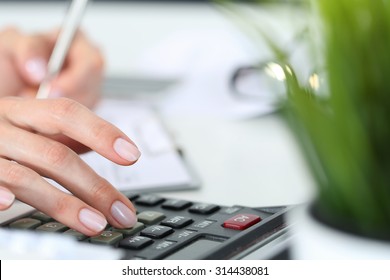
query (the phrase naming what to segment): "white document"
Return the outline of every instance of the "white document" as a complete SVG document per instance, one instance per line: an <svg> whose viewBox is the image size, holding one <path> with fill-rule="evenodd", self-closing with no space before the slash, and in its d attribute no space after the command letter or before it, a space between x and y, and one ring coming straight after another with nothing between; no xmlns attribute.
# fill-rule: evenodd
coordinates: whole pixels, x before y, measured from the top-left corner
<svg viewBox="0 0 390 280"><path fill-rule="evenodd" d="M90 152L81 156L97 173L106 179L121 191L148 191L169 190L191 188L199 186L179 153L172 139L155 111L148 105L125 100L107 99L102 100L95 111L98 115L117 126L135 142L142 154L139 160L133 166L120 166L108 160L94 152Z"/></svg>

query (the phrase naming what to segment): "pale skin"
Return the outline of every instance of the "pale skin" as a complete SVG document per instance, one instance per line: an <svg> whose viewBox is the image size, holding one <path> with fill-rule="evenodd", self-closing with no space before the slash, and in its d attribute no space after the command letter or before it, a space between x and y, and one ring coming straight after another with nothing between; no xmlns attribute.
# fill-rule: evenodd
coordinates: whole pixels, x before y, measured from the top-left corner
<svg viewBox="0 0 390 280"><path fill-rule="evenodd" d="M36 35L25 34L15 29L10 28L0 31L0 210L6 210L11 206L16 198L51 216L58 221L80 232L90 236L100 234L108 223L119 228L134 226L136 220L135 209L129 199L116 190L108 181L98 175L79 158L78 153L93 150L115 163L122 165L131 165L138 160L140 153L133 141L116 127L97 116L89 108L97 103L103 73L103 60L100 52L81 32L77 35L67 57L64 68L52 85L51 96L47 99L34 99L37 88L44 75L45 67L54 44L56 32ZM42 177L52 178L72 193L64 193L53 186Z"/></svg>

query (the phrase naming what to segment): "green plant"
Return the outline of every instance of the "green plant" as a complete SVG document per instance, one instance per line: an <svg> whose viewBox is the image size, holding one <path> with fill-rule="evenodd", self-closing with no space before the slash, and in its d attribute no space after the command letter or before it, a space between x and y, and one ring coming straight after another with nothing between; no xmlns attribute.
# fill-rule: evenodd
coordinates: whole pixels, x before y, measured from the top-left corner
<svg viewBox="0 0 390 280"><path fill-rule="evenodd" d="M316 88L298 78L289 62L289 53L275 42L274 38L268 34L257 20L250 17L231 1L218 0L223 3L223 11L255 39L265 40L274 53L276 61L284 70L287 93L287 98L281 102L281 112L294 132L318 186L318 195L313 208L316 216L327 223L339 228L361 235L389 240L390 236L390 55L390 0L310 0L302 1L316 20L314 26L308 26L309 32L304 32L305 36L299 36L313 46L318 62L323 70L319 74L324 81L320 88L321 95ZM320 44L316 41L314 37L319 37Z"/></svg>
<svg viewBox="0 0 390 280"><path fill-rule="evenodd" d="M390 0L316 0L316 9L319 20L322 37L322 49L317 53L322 54L327 86L325 95L318 95L315 90L300 83L285 60L280 56L286 78L288 95L283 112L294 131L303 149L317 183L319 191L315 210L327 222L359 234L377 238L390 239L390 62Z"/></svg>

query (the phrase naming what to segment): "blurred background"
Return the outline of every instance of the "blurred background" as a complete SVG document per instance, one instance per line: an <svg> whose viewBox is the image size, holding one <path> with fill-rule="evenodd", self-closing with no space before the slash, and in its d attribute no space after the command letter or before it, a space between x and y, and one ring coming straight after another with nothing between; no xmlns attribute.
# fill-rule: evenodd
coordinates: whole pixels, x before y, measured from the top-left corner
<svg viewBox="0 0 390 280"><path fill-rule="evenodd" d="M274 104L260 98L255 99L237 98L230 87L231 78L238 68L270 60L273 56L266 43L253 37L247 30L238 24L226 9L213 1L91 1L84 18L81 27L102 50L106 58L106 82L117 89L105 93L122 98L149 100L158 110L172 136L200 177L201 189L197 191L171 192L170 196L216 203L255 206L282 205L299 203L306 200L311 194L312 181L288 130L278 116L272 113L277 109ZM243 10L246 20L255 22L270 34L281 45L291 50L295 49L294 36L305 26L307 19L305 10L295 1L264 1L263 5L254 5L252 1L237 1L237 10ZM0 1L0 28L11 25L28 32L46 31L60 26L69 3L68 1ZM301 56L297 55L297 61L304 62Z"/></svg>

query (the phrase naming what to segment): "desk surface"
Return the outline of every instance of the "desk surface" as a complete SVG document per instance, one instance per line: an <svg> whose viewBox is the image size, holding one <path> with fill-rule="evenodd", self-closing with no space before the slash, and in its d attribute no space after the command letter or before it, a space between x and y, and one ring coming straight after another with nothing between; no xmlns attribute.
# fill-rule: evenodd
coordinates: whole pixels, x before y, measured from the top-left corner
<svg viewBox="0 0 390 280"><path fill-rule="evenodd" d="M277 116L267 116L262 118L243 121L235 121L185 118L179 119L170 119L169 124L180 145L184 148L185 154L194 166L202 181L202 188L196 191L176 192L169 194L176 197L230 205L239 204L253 206L265 206L294 204L302 202L310 198L312 181L295 144L289 132L282 121Z"/></svg>
<svg viewBox="0 0 390 280"><path fill-rule="evenodd" d="M275 115L270 115L259 118L234 119L206 114L162 114L174 138L183 150L187 158L202 182L200 190L163 193L168 196L229 205L236 204L251 206L264 206L293 204L305 201L312 195L312 181L297 148L282 121ZM185 30L223 30L228 22L211 5L188 4L184 5L132 4L96 3L89 9L84 22L84 29L101 47L107 57L107 74L112 75L132 75L139 70L134 62L139 54L173 33ZM60 3L39 5L22 3L0 3L0 27L12 24L20 27L28 31L47 30L47 26L59 25L63 16L64 6ZM207 94L213 94L211 86Z"/></svg>

